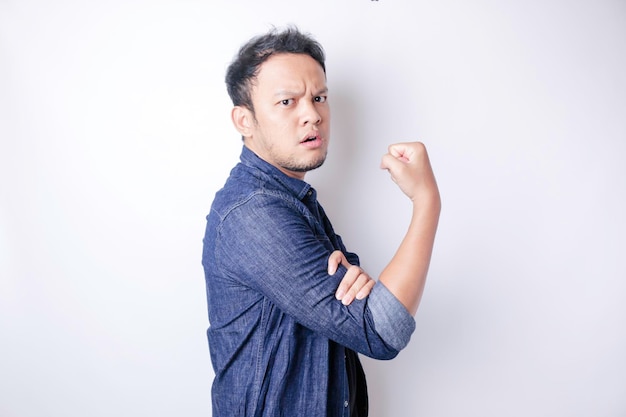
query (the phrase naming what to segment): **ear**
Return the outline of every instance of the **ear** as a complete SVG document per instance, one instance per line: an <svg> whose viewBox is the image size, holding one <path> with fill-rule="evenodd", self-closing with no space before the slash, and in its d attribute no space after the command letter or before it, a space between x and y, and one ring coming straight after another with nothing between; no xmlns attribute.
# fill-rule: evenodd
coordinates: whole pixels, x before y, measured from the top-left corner
<svg viewBox="0 0 626 417"><path fill-rule="evenodd" d="M251 136L254 117L250 110L242 106L235 106L231 112L231 118L234 125L238 132L245 138Z"/></svg>

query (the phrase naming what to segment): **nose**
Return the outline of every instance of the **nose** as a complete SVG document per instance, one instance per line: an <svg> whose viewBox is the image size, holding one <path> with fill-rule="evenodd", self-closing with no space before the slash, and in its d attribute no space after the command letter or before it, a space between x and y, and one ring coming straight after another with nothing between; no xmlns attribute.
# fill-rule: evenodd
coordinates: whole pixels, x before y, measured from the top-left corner
<svg viewBox="0 0 626 417"><path fill-rule="evenodd" d="M319 112L316 108L314 102L310 102L304 106L305 108L303 112L303 124L305 125L309 124L318 125L322 120L321 114Z"/></svg>

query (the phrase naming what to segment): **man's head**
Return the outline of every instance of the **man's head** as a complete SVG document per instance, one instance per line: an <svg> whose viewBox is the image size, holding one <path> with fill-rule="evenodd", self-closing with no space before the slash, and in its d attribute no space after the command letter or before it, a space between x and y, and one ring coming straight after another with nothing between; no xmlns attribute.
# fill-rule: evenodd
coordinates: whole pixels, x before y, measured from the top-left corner
<svg viewBox="0 0 626 417"><path fill-rule="evenodd" d="M242 46L235 58L228 68L226 76L227 90L234 106L243 106L254 112L250 91L255 82L261 65L273 55L288 53L308 55L318 62L325 73L325 56L322 46L315 40L295 28L290 27L282 31L272 30L266 34L255 37Z"/></svg>
<svg viewBox="0 0 626 417"><path fill-rule="evenodd" d="M327 101L327 91L323 49L317 42L293 28L280 32L274 31L253 39L242 47L237 57L228 69L226 81L234 106L231 116L236 129L241 133L245 145L263 159L290 176L303 179L306 172L322 165L326 157L329 139L330 113Z"/></svg>

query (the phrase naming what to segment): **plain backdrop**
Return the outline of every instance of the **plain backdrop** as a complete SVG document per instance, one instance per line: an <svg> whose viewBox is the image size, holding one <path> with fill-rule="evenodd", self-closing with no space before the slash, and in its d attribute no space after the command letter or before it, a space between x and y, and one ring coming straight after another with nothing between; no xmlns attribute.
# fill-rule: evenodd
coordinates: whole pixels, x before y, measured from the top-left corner
<svg viewBox="0 0 626 417"><path fill-rule="evenodd" d="M308 175L337 230L371 275L377 275L391 258L409 222L410 204L378 164L389 143L418 140L426 142L442 194L443 208L429 279L410 346L391 362L364 360L370 384L371 416L476 417L525 416L626 417L626 4L623 0L467 1L352 0L340 1L74 1L0 0L0 417L210 416L211 367L205 333L208 325L201 258L201 241L211 200L238 159L241 142L229 119L231 105L223 81L225 69L239 46L249 37L291 23L314 35L326 47L332 121L332 144L326 166Z"/></svg>

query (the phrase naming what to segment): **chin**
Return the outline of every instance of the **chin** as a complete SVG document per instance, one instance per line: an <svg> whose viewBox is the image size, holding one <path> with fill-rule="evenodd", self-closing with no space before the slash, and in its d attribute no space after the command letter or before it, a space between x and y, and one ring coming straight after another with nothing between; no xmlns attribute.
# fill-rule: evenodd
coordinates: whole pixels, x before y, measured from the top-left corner
<svg viewBox="0 0 626 417"><path fill-rule="evenodd" d="M324 164L326 158L326 154L322 158L312 161L308 163L304 163L296 165L288 166L283 167L294 172L306 172L314 170L320 167Z"/></svg>
<svg viewBox="0 0 626 417"><path fill-rule="evenodd" d="M316 169L320 167L324 164L327 155L325 152L324 155L316 160L311 162L308 167L308 171Z"/></svg>

